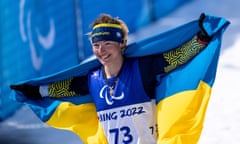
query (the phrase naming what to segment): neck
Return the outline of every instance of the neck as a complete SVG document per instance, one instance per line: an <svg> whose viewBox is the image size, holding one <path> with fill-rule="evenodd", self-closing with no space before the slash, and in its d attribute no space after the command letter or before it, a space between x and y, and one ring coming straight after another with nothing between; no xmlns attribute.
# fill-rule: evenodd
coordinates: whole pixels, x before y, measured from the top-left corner
<svg viewBox="0 0 240 144"><path fill-rule="evenodd" d="M109 78L118 76L119 72L120 73L124 60L122 56L122 59L118 61L115 61L117 62L110 64L112 65L104 65L104 71L106 78Z"/></svg>

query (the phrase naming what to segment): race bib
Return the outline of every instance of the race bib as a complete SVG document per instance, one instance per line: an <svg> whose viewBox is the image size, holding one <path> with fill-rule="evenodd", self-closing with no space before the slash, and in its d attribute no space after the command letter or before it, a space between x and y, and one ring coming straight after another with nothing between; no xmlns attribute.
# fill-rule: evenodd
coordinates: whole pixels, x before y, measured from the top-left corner
<svg viewBox="0 0 240 144"><path fill-rule="evenodd" d="M153 102L145 102L145 103L129 105L107 110L99 111L98 114L99 121L101 122L104 129L105 134L110 144L154 144L156 143L157 131L157 127L155 117L156 119L155 106L155 101L151 101Z"/></svg>

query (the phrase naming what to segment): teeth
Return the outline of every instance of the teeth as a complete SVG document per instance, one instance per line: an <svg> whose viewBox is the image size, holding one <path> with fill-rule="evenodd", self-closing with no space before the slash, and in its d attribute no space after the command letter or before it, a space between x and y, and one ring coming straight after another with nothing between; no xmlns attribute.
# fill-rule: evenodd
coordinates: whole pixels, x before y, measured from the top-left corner
<svg viewBox="0 0 240 144"><path fill-rule="evenodd" d="M106 55L108 56L103 56L102 59L106 59L110 56Z"/></svg>

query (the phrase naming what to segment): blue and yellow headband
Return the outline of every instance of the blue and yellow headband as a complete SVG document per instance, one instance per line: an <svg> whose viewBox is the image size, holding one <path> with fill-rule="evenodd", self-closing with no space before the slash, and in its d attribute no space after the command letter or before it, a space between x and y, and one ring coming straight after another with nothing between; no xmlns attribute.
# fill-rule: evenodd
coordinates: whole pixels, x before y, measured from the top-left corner
<svg viewBox="0 0 240 144"><path fill-rule="evenodd" d="M123 41L123 34L121 26L118 24L102 23L100 24L98 24L94 26L92 31L91 34L91 39L92 43L94 43L100 41L113 41L122 43Z"/></svg>

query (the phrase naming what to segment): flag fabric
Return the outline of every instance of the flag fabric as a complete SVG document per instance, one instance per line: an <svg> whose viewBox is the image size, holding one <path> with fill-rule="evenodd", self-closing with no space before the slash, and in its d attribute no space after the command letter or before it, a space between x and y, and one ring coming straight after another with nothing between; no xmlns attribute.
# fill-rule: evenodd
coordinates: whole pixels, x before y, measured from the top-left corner
<svg viewBox="0 0 240 144"><path fill-rule="evenodd" d="M218 60L220 51L221 41L221 36L224 30L229 23L223 19L218 18L214 17L207 17L204 26L209 35L214 35L213 39L204 50L200 53L191 61L182 67L172 72L165 77L161 77L157 89L157 118L159 127L158 131L159 135L158 139L158 143L163 144L182 144L189 143L193 144L197 142L199 138L203 127L205 114L210 97L216 74Z"/></svg>
<svg viewBox="0 0 240 144"><path fill-rule="evenodd" d="M222 35L229 23L226 19L219 17L208 15L206 15L203 25L208 34L214 37L207 46L207 47L190 61L182 66L164 76L160 74L157 78L158 80L158 84L156 88L156 106L158 135L157 142L159 144L176 144L197 143L203 129L204 119L213 84L215 79L221 44ZM101 125L98 118L95 106L90 95L70 97L61 98L57 99L53 99L46 97L41 100L29 100L19 92L13 90L12 94L12 98L28 105L43 122L53 127L61 129L69 130L79 136L84 143L108 143ZM180 46L194 36L199 31L198 20L195 20L168 31L131 44L127 48L125 53L126 57L139 57L154 54L162 53ZM60 72L47 76L33 79L21 82L19 84L26 83L32 85L45 85L57 81L80 75L86 75L90 69L94 68L101 65L95 57L91 57L76 66Z"/></svg>

